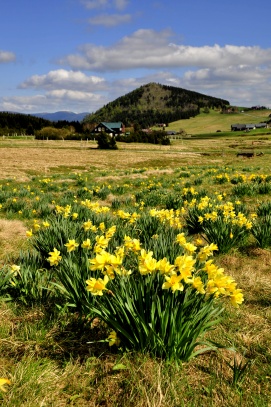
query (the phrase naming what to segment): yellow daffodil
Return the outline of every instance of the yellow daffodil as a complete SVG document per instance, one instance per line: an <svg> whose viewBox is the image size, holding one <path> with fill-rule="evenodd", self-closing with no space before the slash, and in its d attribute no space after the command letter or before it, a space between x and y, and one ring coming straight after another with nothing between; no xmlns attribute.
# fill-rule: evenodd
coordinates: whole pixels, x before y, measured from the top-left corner
<svg viewBox="0 0 271 407"><path fill-rule="evenodd" d="M73 239L69 239L68 243L67 243L63 246L66 246L68 252L71 252L75 250L79 245L79 243L75 243L77 242Z"/></svg>
<svg viewBox="0 0 271 407"><path fill-rule="evenodd" d="M163 258L163 259L158 261L156 265L156 270L160 271L161 274L171 274L173 271L175 267L175 266L169 263L167 259L168 258Z"/></svg>
<svg viewBox="0 0 271 407"><path fill-rule="evenodd" d="M13 264L10 266L10 270L14 275L18 275L17 274L20 270L20 266L18 265Z"/></svg>
<svg viewBox="0 0 271 407"><path fill-rule="evenodd" d="M200 277L194 277L194 276L187 282L189 283L201 294L205 294L204 284Z"/></svg>
<svg viewBox="0 0 271 407"><path fill-rule="evenodd" d="M190 254L194 253L197 249L197 247L191 243L187 243L189 242L186 243L182 245L186 252L188 252Z"/></svg>
<svg viewBox="0 0 271 407"><path fill-rule="evenodd" d="M181 275L177 276L178 275L174 274L170 276L167 276L165 275L166 282L163 283L162 288L163 289L170 289L174 292L178 290L178 291L182 291L184 290L184 286L183 285L180 281L181 281L182 277Z"/></svg>
<svg viewBox="0 0 271 407"><path fill-rule="evenodd" d="M97 295L101 296L103 295L103 291L107 290L106 286L107 282L108 284L109 278L106 274L103 279L99 278L100 279L91 278L86 281L87 285L87 288L85 288L93 294L91 295Z"/></svg>
<svg viewBox="0 0 271 407"><path fill-rule="evenodd" d="M120 344L120 340L117 336L117 333L115 331L111 331L107 339L109 343L109 346L113 346L114 345L119 346Z"/></svg>
<svg viewBox="0 0 271 407"><path fill-rule="evenodd" d="M184 233L179 233L181 234L178 234L176 238L176 242L180 244L182 247L185 243L186 245L186 239Z"/></svg>
<svg viewBox="0 0 271 407"><path fill-rule="evenodd" d="M11 385L11 381L8 379L4 378L0 378L0 391L3 392L7 392L7 388L6 390L5 385Z"/></svg>
<svg viewBox="0 0 271 407"><path fill-rule="evenodd" d="M241 289L237 289L233 291L233 292L230 296L231 304L236 307L238 307L244 300L243 294Z"/></svg>
<svg viewBox="0 0 271 407"><path fill-rule="evenodd" d="M31 229L27 231L26 230L26 235L28 238L32 236L33 234L32 229Z"/></svg>
<svg viewBox="0 0 271 407"><path fill-rule="evenodd" d="M93 226L92 221L89 220L83 223L84 232L85 231L91 230L91 229Z"/></svg>
<svg viewBox="0 0 271 407"><path fill-rule="evenodd" d="M61 254L60 256L60 251L55 248L54 248L52 252L49 252L50 257L49 257L46 259L50 262L50 266L57 266L61 260L62 258Z"/></svg>
<svg viewBox="0 0 271 407"><path fill-rule="evenodd" d="M87 238L81 245L82 248L85 249L90 249L91 247L91 242L89 238Z"/></svg>

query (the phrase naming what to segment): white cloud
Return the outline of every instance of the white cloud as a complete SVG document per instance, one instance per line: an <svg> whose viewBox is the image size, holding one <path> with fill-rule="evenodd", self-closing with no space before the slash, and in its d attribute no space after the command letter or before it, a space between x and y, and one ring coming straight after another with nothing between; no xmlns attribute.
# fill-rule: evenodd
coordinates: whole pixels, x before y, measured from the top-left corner
<svg viewBox="0 0 271 407"><path fill-rule="evenodd" d="M99 94L95 93L72 90L62 89L57 89L46 93L46 97L52 99L58 100L61 99L65 100L78 101L82 103L91 102L96 102L101 100L101 96Z"/></svg>
<svg viewBox="0 0 271 407"><path fill-rule="evenodd" d="M195 71L187 71L184 75L184 80L188 82L186 83L193 82L194 84L198 84L206 82L214 85L225 84L233 86L236 84L240 85L247 86L255 85L261 83L266 83L271 77L271 66L267 68L258 67L246 65L240 65L238 66L230 66L222 68L206 68Z"/></svg>
<svg viewBox="0 0 271 407"><path fill-rule="evenodd" d="M88 20L90 24L95 25L99 25L107 27L111 27L126 23L129 23L131 20L131 15L129 14L103 14L91 18Z"/></svg>
<svg viewBox="0 0 271 407"><path fill-rule="evenodd" d="M93 112L108 102L108 99L102 95L98 93L75 91L64 89L59 89L57 90L53 90L43 94L27 96L13 96L0 98L0 111L13 111L26 113L41 112L53 112L63 110L67 110L75 112Z"/></svg>
<svg viewBox="0 0 271 407"><path fill-rule="evenodd" d="M122 10L126 8L129 3L129 1L127 0L115 0L114 2L115 6L118 10Z"/></svg>
<svg viewBox="0 0 271 407"><path fill-rule="evenodd" d="M82 0L81 3L88 9L94 9L105 8L109 6L109 0Z"/></svg>
<svg viewBox="0 0 271 407"><path fill-rule="evenodd" d="M84 73L77 71L70 71L62 69L54 70L44 75L34 75L23 82L19 86L19 88L24 89L30 88L39 89L63 89L88 91L100 89L105 86L105 79L97 76L88 76Z"/></svg>
<svg viewBox="0 0 271 407"><path fill-rule="evenodd" d="M12 62L16 60L16 57L14 53L13 52L0 50L0 63L7 63Z"/></svg>
<svg viewBox="0 0 271 407"><path fill-rule="evenodd" d="M97 9L114 8L118 10L122 10L126 8L129 3L129 1L127 0L81 0L81 3L88 9Z"/></svg>
<svg viewBox="0 0 271 407"><path fill-rule="evenodd" d="M63 64L67 64L76 69L84 69L104 71L135 69L145 68L150 69L157 69L187 67L208 68L213 68L244 65L256 66L265 65L271 65L271 49L263 49L257 46L244 46L226 45L223 47L218 45L197 47L184 45L178 45L169 41L172 34L170 30L164 30L160 32L149 29L140 29L129 36L125 36L117 43L112 46L97 46L93 44L88 44L81 46L78 54L70 54L58 62Z"/></svg>

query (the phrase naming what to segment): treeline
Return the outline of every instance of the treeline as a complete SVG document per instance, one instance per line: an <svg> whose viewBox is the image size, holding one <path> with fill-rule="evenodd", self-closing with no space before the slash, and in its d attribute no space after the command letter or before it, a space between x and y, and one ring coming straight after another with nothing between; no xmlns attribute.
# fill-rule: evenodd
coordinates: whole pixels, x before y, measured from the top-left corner
<svg viewBox="0 0 271 407"><path fill-rule="evenodd" d="M160 130L148 132L145 132L141 130L140 130L128 135L120 135L116 136L116 141L118 141L128 143L136 142L141 143L161 144L162 145L170 145L170 140L165 131L160 131Z"/></svg>
<svg viewBox="0 0 271 407"><path fill-rule="evenodd" d="M64 120L53 122L45 119L30 115L18 113L4 112L0 112L0 136L17 134L18 135L38 135L42 129L46 128L53 129L66 129L70 133L84 133L87 131L86 126L76 120L71 122Z"/></svg>
<svg viewBox="0 0 271 407"><path fill-rule="evenodd" d="M194 117L200 113L198 106L192 106L192 105L182 110L178 108L165 111L150 109L143 111L133 107L128 110L117 109L115 110L111 109L111 114L102 109L99 113L91 115L91 122L98 123L102 121L115 122L120 121L125 124L126 127L132 127L136 123L142 128L148 128L158 123L168 123L179 120L184 119L189 119L190 117ZM104 119L106 116L106 120Z"/></svg>
<svg viewBox="0 0 271 407"><path fill-rule="evenodd" d="M50 125L51 123L50 121L37 117L29 115L17 113L5 112L0 112L0 134L5 135L14 133L21 134L34 135L35 130L39 130L46 126Z"/></svg>
<svg viewBox="0 0 271 407"><path fill-rule="evenodd" d="M225 106L230 104L227 100L201 94L197 92L186 90L178 88L172 86L162 85L163 89L170 91L170 97L165 95L166 105L168 107L172 107L179 106L182 108L186 107L191 104L197 105L198 109L206 107L214 109L221 109Z"/></svg>

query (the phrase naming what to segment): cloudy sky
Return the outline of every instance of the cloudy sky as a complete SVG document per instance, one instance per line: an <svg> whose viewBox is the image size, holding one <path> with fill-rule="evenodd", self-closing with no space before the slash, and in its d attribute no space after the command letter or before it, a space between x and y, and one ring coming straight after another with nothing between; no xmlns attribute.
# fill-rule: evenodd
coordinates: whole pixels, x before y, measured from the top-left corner
<svg viewBox="0 0 271 407"><path fill-rule="evenodd" d="M270 0L230 0L226 1L208 0L8 0L1 3L0 48L0 111L14 111L26 113L47 112L66 110L77 112L93 112L115 98L125 94L142 85L152 82L175 86L226 99L233 105L243 106L264 105L271 108L271 47Z"/></svg>

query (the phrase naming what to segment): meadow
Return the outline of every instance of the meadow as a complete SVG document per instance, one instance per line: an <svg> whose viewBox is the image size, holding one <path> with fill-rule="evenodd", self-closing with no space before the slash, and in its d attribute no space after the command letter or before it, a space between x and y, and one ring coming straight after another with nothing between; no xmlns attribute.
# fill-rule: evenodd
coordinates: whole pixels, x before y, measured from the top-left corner
<svg viewBox="0 0 271 407"><path fill-rule="evenodd" d="M216 133L217 131L222 132L228 132L230 136L231 124L238 123L258 123L270 120L269 114L270 115L271 111L270 109L242 111L240 107L239 110L233 113L227 114L221 114L221 112L217 110L210 109L208 114L202 110L200 114L192 118L184 120L180 120L175 122L170 123L167 130L173 130L178 131L181 129L185 130L187 134L191 134L192 135Z"/></svg>
<svg viewBox="0 0 271 407"><path fill-rule="evenodd" d="M271 405L271 234L271 206L270 135L249 134L173 140L170 146L119 143L116 151L97 150L95 142L18 140L14 139L0 140L0 238L0 404L7 407L66 406L165 406L252 406L267 407ZM238 152L250 150L256 154L253 158L236 157Z"/></svg>

